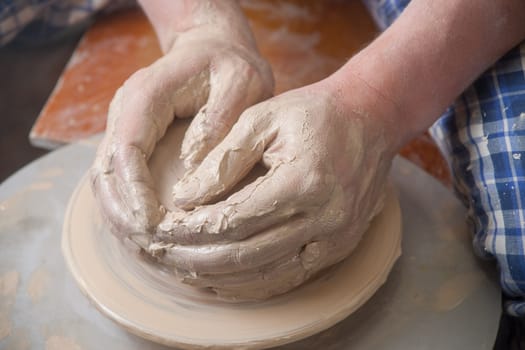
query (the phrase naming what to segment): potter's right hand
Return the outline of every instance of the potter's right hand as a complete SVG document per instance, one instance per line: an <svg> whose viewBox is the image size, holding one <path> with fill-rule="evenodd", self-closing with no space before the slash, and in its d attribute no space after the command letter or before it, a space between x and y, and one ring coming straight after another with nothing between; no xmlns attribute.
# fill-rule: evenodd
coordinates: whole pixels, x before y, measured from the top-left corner
<svg viewBox="0 0 525 350"><path fill-rule="evenodd" d="M134 241L161 263L173 268L186 283L215 290L223 298L262 299L294 288L322 270L344 259L354 249L372 220L382 207L387 174L393 157L402 141L393 121L398 112L391 103L357 79L343 83L334 77L322 82L284 93L247 109L221 143L211 151L196 170L183 178L174 188L174 197L176 205L193 211L168 213L151 241ZM267 173L225 199L225 195L258 161L267 167ZM348 94L340 92L344 87Z"/></svg>
<svg viewBox="0 0 525 350"><path fill-rule="evenodd" d="M159 0L144 2L145 9L157 30L165 32L169 22L159 25L165 18L163 7L175 6L180 12L189 11L194 17L195 26L191 27L187 18L181 19L183 29L170 37L158 32L165 55L149 66L136 72L119 88L110 105L106 133L99 147L91 173L92 188L102 213L113 232L123 236L150 233L162 218L164 211L157 198L147 162L156 145L175 117L181 118L194 117L183 142L182 154L187 168L193 168L221 141L244 109L270 96L273 91L273 78L270 66L259 54L247 23L235 1L214 2L194 1L189 5L174 1L163 4Z"/></svg>

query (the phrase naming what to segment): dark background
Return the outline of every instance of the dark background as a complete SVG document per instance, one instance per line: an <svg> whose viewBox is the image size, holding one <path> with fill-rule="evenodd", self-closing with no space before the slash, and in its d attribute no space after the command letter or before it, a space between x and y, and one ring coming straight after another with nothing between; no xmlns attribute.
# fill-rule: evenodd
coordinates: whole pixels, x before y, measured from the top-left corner
<svg viewBox="0 0 525 350"><path fill-rule="evenodd" d="M39 114L78 42L81 33L77 33L51 42L37 45L22 43L16 40L12 42L7 46L0 49L0 183L19 169L33 160L47 153L46 150L32 146L29 142L28 137L32 126Z"/></svg>

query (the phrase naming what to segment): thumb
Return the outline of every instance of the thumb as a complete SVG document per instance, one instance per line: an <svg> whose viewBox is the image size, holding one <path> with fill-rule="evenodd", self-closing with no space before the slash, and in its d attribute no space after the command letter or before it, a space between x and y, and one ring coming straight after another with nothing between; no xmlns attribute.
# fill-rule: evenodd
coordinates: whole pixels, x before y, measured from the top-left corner
<svg viewBox="0 0 525 350"><path fill-rule="evenodd" d="M208 154L197 168L188 174L173 187L173 199L176 206L187 209L213 201L233 188L253 167L261 158L266 147L273 137L261 120L255 117L255 113L250 113L253 109L247 110L220 144Z"/></svg>

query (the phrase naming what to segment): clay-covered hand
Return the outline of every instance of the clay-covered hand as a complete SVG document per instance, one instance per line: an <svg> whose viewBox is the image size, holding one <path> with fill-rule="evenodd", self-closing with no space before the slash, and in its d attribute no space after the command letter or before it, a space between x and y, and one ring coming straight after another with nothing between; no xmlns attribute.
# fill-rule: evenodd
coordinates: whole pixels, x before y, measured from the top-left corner
<svg viewBox="0 0 525 350"><path fill-rule="evenodd" d="M271 96L273 89L273 78L270 66L259 54L250 33L241 40L208 30L193 29L178 36L167 53L150 66L138 71L129 78L117 92L110 105L106 134L99 148L91 173L92 186L102 213L114 232L124 235L151 233L165 213L155 194L154 186L147 164L156 144L175 118L194 117L184 139L182 153L187 168L193 167L201 161L208 152L222 140L244 109Z"/></svg>
<svg viewBox="0 0 525 350"><path fill-rule="evenodd" d="M153 242L138 242L161 263L172 266L185 282L202 287L210 287L223 297L241 299L258 299L285 292L300 284L319 271L342 260L353 251L373 218L382 208L387 174L399 142L388 123L387 109L382 107L380 103L357 101L344 102L338 91L337 84L319 83L285 93L250 108L243 113L228 135L203 161L196 171L183 178L174 188L174 202L180 207L194 210L187 212L168 213L161 224ZM214 204L206 205L220 199L259 162L267 168L267 173L225 199ZM374 94L365 88L359 88L366 91L355 95Z"/></svg>

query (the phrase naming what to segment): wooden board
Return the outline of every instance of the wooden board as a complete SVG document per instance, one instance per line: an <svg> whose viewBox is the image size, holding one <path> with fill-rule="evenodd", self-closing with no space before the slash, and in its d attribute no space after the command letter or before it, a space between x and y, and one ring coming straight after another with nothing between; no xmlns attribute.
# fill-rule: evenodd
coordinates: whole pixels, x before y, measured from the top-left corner
<svg viewBox="0 0 525 350"><path fill-rule="evenodd" d="M117 88L137 69L148 65L161 55L153 30L143 13L138 8L112 14L98 20L84 36L71 58L53 92L30 133L30 140L34 145L50 148L82 139L104 130L108 105ZM373 22L361 2L336 0L308 2L296 0L265 1L261 0L243 0L242 5L249 19L261 52L271 62L276 80L276 94L322 79L336 70L350 57L378 34ZM446 184L450 183L447 166L436 147L428 135L423 135L400 152Z"/></svg>

